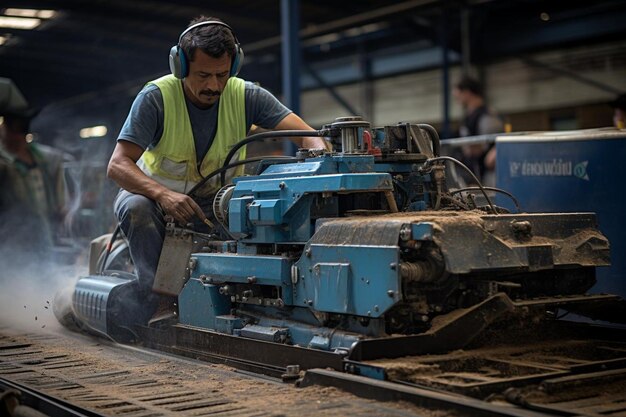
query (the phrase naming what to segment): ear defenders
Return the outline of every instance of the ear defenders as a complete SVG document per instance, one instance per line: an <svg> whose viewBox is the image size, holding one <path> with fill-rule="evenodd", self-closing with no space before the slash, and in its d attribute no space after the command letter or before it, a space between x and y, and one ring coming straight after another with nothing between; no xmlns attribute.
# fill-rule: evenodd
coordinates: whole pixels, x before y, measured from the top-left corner
<svg viewBox="0 0 626 417"><path fill-rule="evenodd" d="M233 77L238 74L243 64L244 54L239 42L234 32L230 26L220 21L203 21L193 25L184 30L179 37L178 44L172 47L169 54L169 64L171 72L176 78L183 79L188 75L189 69L189 61L180 45L182 38L191 30L200 26L209 25L220 25L229 29L233 35L235 42L235 53L232 59L230 72L230 76Z"/></svg>

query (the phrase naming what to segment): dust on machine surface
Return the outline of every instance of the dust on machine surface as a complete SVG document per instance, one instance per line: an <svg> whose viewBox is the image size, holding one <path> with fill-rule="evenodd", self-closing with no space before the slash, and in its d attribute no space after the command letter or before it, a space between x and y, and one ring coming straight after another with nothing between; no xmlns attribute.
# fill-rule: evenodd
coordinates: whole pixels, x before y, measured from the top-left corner
<svg viewBox="0 0 626 417"><path fill-rule="evenodd" d="M586 293L596 283L596 268L610 264L608 239L599 231L594 213L511 213L495 205L483 187L449 188L451 168L465 169L457 160L441 155L437 132L429 125L401 123L376 129L358 117L340 118L316 132L300 132L301 136L315 134L330 139L340 152L300 151L294 159L267 158L259 163L256 175L236 178L219 190L214 199L215 232L206 235L169 223L155 282L157 292L177 297L177 318L148 325L123 298L135 279L123 239L107 247L105 238L93 241L89 276L81 277L75 285L70 308L55 308L60 321L90 333L104 334L116 340L229 365L309 385L333 385L373 399L413 401L430 408L457 408L461 414L523 415L519 411L566 415L582 408L585 398L594 400L587 407L622 403L611 410L624 412L625 391L610 383L626 375L626 336L620 328L559 320L566 313L611 322L624 322L624 303L618 296ZM224 173L237 150L248 142L281 135L273 132L251 136L230 151L223 168L204 178L206 182ZM578 395L575 388L604 387L606 382L613 388L602 391L608 396Z"/></svg>

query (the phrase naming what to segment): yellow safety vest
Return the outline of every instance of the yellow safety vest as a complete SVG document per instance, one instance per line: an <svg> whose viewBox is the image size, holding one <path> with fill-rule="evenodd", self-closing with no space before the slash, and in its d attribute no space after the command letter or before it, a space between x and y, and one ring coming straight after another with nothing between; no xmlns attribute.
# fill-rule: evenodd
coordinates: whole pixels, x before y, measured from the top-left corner
<svg viewBox="0 0 626 417"><path fill-rule="evenodd" d="M213 141L198 170L193 133L185 101L182 82L171 74L147 83L156 85L160 90L163 98L164 112L163 133L156 147L145 151L137 164L147 175L168 188L181 193L187 192L212 171L221 167L230 148L246 136L245 103L245 81L235 77L230 77L219 100L217 132ZM219 174L207 182L199 194L206 195L216 192L219 187ZM243 166L228 171L227 180L243 174ZM231 162L245 159L246 148L242 147L241 151L232 158Z"/></svg>

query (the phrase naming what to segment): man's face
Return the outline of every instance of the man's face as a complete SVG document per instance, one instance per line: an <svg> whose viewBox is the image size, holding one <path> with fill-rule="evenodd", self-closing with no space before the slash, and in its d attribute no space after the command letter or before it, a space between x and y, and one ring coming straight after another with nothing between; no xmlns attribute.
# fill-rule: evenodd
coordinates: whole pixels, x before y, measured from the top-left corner
<svg viewBox="0 0 626 417"><path fill-rule="evenodd" d="M184 80L184 89L187 96L198 108L207 108L216 103L224 89L228 80L231 66L231 57L225 53L219 58L213 58L200 50L196 50L194 54L194 60L189 62L189 74Z"/></svg>

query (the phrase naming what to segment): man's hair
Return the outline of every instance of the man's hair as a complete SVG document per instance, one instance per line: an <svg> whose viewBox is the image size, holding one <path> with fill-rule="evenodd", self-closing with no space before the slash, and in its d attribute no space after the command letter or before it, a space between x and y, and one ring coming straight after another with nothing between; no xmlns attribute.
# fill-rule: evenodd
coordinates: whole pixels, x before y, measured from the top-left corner
<svg viewBox="0 0 626 417"><path fill-rule="evenodd" d="M455 86L458 90L463 91L468 91L478 96L483 97L483 88L480 82L473 78L468 76L464 76Z"/></svg>
<svg viewBox="0 0 626 417"><path fill-rule="evenodd" d="M186 33L180 41L180 45L189 61L193 61L196 49L199 49L208 55L214 58L221 58L226 52L232 59L236 52L236 44L234 36L230 29L222 25L202 25ZM221 22L220 18L200 16L191 21L188 27L206 21L217 21Z"/></svg>

